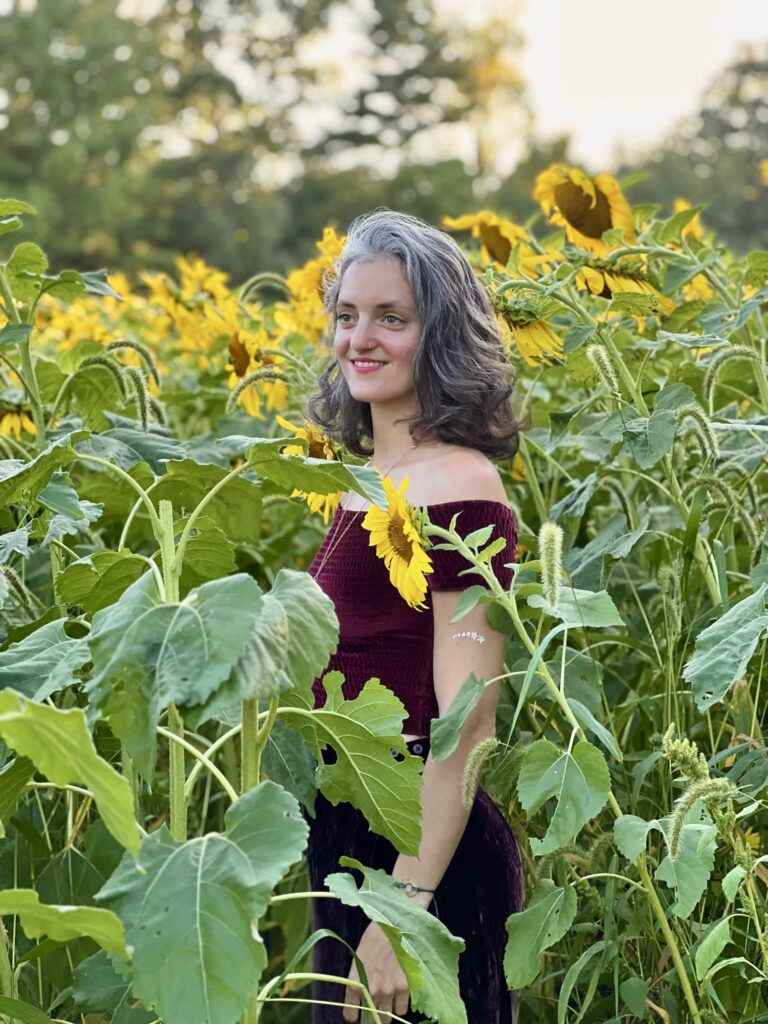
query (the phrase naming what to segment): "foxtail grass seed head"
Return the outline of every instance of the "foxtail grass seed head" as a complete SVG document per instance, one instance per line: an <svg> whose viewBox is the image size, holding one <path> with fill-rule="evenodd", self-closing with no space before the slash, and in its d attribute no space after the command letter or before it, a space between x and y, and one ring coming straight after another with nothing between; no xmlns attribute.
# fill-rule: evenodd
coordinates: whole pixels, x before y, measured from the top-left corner
<svg viewBox="0 0 768 1024"><path fill-rule="evenodd" d="M586 346L586 355L594 367L608 390L617 401L622 401L622 396L619 379L607 349L602 344L593 342Z"/></svg>
<svg viewBox="0 0 768 1024"><path fill-rule="evenodd" d="M284 374L270 367L261 367L242 378L230 395L226 405L225 411L229 413L233 411L241 395L252 385L266 380L285 381Z"/></svg>
<svg viewBox="0 0 768 1024"><path fill-rule="evenodd" d="M30 593L14 569L6 565L0 566L0 572L5 578L10 589L16 598L20 606L26 610L29 614L34 614Z"/></svg>
<svg viewBox="0 0 768 1024"><path fill-rule="evenodd" d="M498 744L496 737L486 737L474 746L468 757L465 765L462 782L462 796L464 805L468 810L472 807L478 788L481 775L486 762L496 751Z"/></svg>
<svg viewBox="0 0 768 1024"><path fill-rule="evenodd" d="M118 339L104 346L106 351L117 351L125 349L131 349L137 353L157 385L160 386L161 379L158 367L154 356L148 347L138 342L127 339Z"/></svg>
<svg viewBox="0 0 768 1024"><path fill-rule="evenodd" d="M133 385L137 409L144 433L148 430L150 407L148 390L144 376L137 368L128 366L124 368L123 372Z"/></svg>
<svg viewBox="0 0 768 1024"><path fill-rule="evenodd" d="M553 606L557 606L560 594L560 578L562 555L563 532L560 526L551 522L546 522L540 527L538 540L541 565L541 578L545 599Z"/></svg>
<svg viewBox="0 0 768 1024"><path fill-rule="evenodd" d="M694 743L686 738L673 739L675 723L671 722L662 739L662 753L676 769L692 782L698 782L709 778L709 770L706 758L698 749Z"/></svg>
<svg viewBox="0 0 768 1024"><path fill-rule="evenodd" d="M719 456L719 446L706 413L698 403L692 402L679 406L675 411L675 417L678 430L684 421L691 419L693 426L693 431L699 443L703 458L708 461L716 461Z"/></svg>
<svg viewBox="0 0 768 1024"><path fill-rule="evenodd" d="M104 354L97 354L86 358L79 365L76 371L78 375L84 373L91 367L101 367L108 371L112 376L117 384L123 401L128 401L128 394L123 369L115 360Z"/></svg>
<svg viewBox="0 0 768 1024"><path fill-rule="evenodd" d="M698 799L706 802L710 811L709 805L738 794L739 789L726 779L716 779L706 778L693 783L680 798L675 806L670 835L670 853L673 859L677 856L683 827L687 813Z"/></svg>
<svg viewBox="0 0 768 1024"><path fill-rule="evenodd" d="M164 409L159 400L154 396L150 395L149 398L150 405L156 421L162 425L167 425L167 421Z"/></svg>
<svg viewBox="0 0 768 1024"><path fill-rule="evenodd" d="M727 362L736 359L750 359L760 362L760 354L747 346L734 344L723 348L714 356L709 364L702 382L702 393L707 407L711 409L712 401L712 396L719 374Z"/></svg>

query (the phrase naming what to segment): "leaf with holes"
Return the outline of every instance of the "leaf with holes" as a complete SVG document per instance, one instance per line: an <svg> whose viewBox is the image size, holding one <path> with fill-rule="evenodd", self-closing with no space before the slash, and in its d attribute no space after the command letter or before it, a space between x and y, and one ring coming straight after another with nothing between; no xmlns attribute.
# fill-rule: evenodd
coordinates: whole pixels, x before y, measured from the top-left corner
<svg viewBox="0 0 768 1024"><path fill-rule="evenodd" d="M123 921L127 943L134 948L129 977L135 996L154 1009L166 1024L234 1024L246 1008L267 962L266 949L255 925L266 909L272 890L304 852L308 830L295 798L268 780L251 789L226 811L224 833L212 833L179 844L164 826L143 841L137 862L127 856L96 897Z"/></svg>

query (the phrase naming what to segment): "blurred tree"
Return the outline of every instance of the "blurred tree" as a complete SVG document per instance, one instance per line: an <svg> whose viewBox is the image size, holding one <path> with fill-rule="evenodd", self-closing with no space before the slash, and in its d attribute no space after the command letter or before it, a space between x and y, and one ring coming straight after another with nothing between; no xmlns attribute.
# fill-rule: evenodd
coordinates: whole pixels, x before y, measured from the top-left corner
<svg viewBox="0 0 768 1024"><path fill-rule="evenodd" d="M761 178L761 162L768 159L768 54L748 54L722 72L705 92L701 108L695 117L684 123L649 158L620 167L619 176L646 170L648 179L631 187L632 202L661 201L670 211L675 197L682 197L694 204L705 203L704 224L713 228L725 243L742 253L754 248L765 248L768 235L768 188Z"/></svg>

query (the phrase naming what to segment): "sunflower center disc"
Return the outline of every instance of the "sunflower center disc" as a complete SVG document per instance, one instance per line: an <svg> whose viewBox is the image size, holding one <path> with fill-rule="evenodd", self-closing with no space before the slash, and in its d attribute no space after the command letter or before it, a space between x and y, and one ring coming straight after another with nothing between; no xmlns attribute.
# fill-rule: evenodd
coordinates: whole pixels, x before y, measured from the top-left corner
<svg viewBox="0 0 768 1024"><path fill-rule="evenodd" d="M402 522L398 520L390 522L388 529L388 537L391 545L397 555L404 560L409 563L411 559L411 545L404 532Z"/></svg>

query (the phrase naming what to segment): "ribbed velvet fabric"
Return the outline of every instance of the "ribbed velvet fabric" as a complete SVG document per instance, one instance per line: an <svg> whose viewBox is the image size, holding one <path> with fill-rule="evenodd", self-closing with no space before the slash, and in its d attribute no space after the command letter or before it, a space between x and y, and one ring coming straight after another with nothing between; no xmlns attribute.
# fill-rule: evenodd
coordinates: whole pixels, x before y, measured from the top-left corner
<svg viewBox="0 0 768 1024"><path fill-rule="evenodd" d="M340 625L340 646L312 687L317 707L325 701L321 675L334 669L345 673L344 695L352 700L370 677L377 677L401 699L408 713L402 732L428 738L431 720L438 715L432 676L433 621L430 592L425 599L427 610L410 609L390 581L387 569L369 542L370 533L361 526L364 513L338 509L309 571L334 602ZM480 787L459 845L439 886L431 909L452 933L465 939L466 947L459 959L459 984L470 1024L516 1024L516 994L507 989L503 969L507 916L522 909L524 885L521 860L514 835L488 794ZM370 831L363 815L348 804L333 805L318 793L315 818L311 820L308 853L310 882L314 890L323 889L325 876L340 869L337 858L345 853L369 866L391 871L399 853L391 843ZM494 523L491 540L504 535L507 546L493 558L492 567L503 586L510 587L514 572L503 563L515 561L517 534L515 518L508 505L480 498L427 505L431 522L447 528L454 513L460 512L456 525L461 536ZM332 929L355 949L368 923L361 911L331 899L314 900L314 927ZM458 552L430 549L434 572L426 577L430 591L463 589L483 582L475 573L458 574L470 565ZM314 947L314 971L347 978L352 958L345 944L326 937ZM343 1024L341 1008L316 1004L312 1010L312 1024ZM313 998L341 1002L345 991L339 984L314 983ZM425 757L429 744L409 743L411 751ZM425 1019L413 1012L405 1017L414 1023ZM318 573L330 544L331 554Z"/></svg>
<svg viewBox="0 0 768 1024"><path fill-rule="evenodd" d="M365 512L338 509L308 571L333 601L340 626L340 646L312 687L318 707L325 701L321 675L335 669L345 674L344 696L353 700L370 677L377 677L401 699L409 715L403 726L404 734L428 735L430 723L438 712L432 681L433 620L429 590L459 590L484 582L476 573L459 574L471 564L457 551L429 549L434 572L427 575L426 611L409 608L389 579L388 569L369 542L370 533L361 526ZM515 560L517 532L514 514L507 504L480 499L465 499L426 506L432 523L447 529L454 514L460 512L455 526L463 538L480 527L495 524L490 541L503 535L508 545L493 557L491 565L504 588L511 586L513 571L504 565ZM331 554L318 574L318 570L330 544Z"/></svg>

